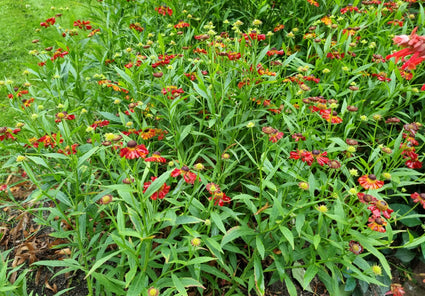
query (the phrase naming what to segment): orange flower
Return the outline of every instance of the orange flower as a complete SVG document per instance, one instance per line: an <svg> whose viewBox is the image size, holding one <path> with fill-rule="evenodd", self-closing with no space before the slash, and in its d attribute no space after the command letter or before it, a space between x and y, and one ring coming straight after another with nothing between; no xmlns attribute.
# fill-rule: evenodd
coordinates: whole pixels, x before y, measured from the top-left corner
<svg viewBox="0 0 425 296"><path fill-rule="evenodd" d="M150 139L155 136L156 132L155 134L155 129L146 129L142 131L139 134L139 135L142 139L146 140Z"/></svg>
<svg viewBox="0 0 425 296"><path fill-rule="evenodd" d="M165 163L166 161L166 160L163 156L162 158L160 154L157 150L156 152L153 152L152 156L145 159L146 162L154 162Z"/></svg>
<svg viewBox="0 0 425 296"><path fill-rule="evenodd" d="M120 152L120 156L125 158L128 159L141 158L139 157L145 158L146 156L149 152L143 144L141 145L137 145L137 141L132 140L127 143L127 147L121 149Z"/></svg>
<svg viewBox="0 0 425 296"><path fill-rule="evenodd" d="M387 223L384 218L377 216L373 215L369 218L368 222L370 222L368 225L369 228L374 231L382 232L382 233L386 232L385 225L386 227Z"/></svg>
<svg viewBox="0 0 425 296"><path fill-rule="evenodd" d="M360 177L358 180L358 181L363 188L366 189L377 189L381 188L384 184L384 181L377 180L376 176L373 174L368 174L370 175L365 175Z"/></svg>

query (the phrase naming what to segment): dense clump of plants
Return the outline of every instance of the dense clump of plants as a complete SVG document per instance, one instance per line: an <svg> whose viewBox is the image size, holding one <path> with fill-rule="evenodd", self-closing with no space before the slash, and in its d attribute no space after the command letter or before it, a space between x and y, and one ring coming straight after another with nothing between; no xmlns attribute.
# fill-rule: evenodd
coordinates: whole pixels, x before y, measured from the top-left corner
<svg viewBox="0 0 425 296"><path fill-rule="evenodd" d="M384 292L401 293L401 285L391 280L390 255L408 261L425 253L425 236L421 227L424 216L425 196L423 189L423 109L424 90L422 62L425 56L424 30L416 27L425 17L421 1L364 1L325 3L313 1L249 1L246 7L230 1L218 1L214 4L197 1L172 1L166 6L156 1L103 0L90 3L91 19L76 19L72 28L62 27L57 17L40 20L39 35L57 29L59 37L46 48L35 46L32 53L40 61L28 68L28 82L22 86L7 85L11 107L20 114L15 125L0 128L0 147L9 154L2 168L25 175L37 187L25 201L38 224L52 228L51 236L61 240L53 248L66 250L58 259L33 262L32 266L62 267L56 274L83 272L90 295L186 295L190 292L209 295L264 294L270 284L281 280L290 295L297 295L297 287L310 291L313 278L320 280L330 295L364 294L372 283ZM8 183L1 187L5 204L10 205L14 199Z"/></svg>

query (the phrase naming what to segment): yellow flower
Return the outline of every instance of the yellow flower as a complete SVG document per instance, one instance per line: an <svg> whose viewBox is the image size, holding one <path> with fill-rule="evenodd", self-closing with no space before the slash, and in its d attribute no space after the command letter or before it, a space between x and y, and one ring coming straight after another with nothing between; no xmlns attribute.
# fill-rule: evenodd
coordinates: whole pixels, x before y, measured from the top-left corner
<svg viewBox="0 0 425 296"><path fill-rule="evenodd" d="M373 265L372 268L373 273L378 276L382 275L382 271L381 267L377 265Z"/></svg>
<svg viewBox="0 0 425 296"><path fill-rule="evenodd" d="M348 192L352 195L356 195L358 192L356 188L351 188L351 190L350 188Z"/></svg>
<svg viewBox="0 0 425 296"><path fill-rule="evenodd" d="M200 246L201 242L202 241L198 238L193 238L190 243L192 244L192 246L196 247Z"/></svg>
<svg viewBox="0 0 425 296"><path fill-rule="evenodd" d="M16 160L17 162L21 162L25 160L27 158L24 156L21 155L17 156Z"/></svg>
<svg viewBox="0 0 425 296"><path fill-rule="evenodd" d="M352 153L356 152L356 147L354 146L348 146L347 148L347 152Z"/></svg>
<svg viewBox="0 0 425 296"><path fill-rule="evenodd" d="M255 26L258 26L262 24L262 21L257 19L256 18L253 22L254 27Z"/></svg>
<svg viewBox="0 0 425 296"><path fill-rule="evenodd" d="M358 170L356 169L350 169L349 172L351 176L358 176L359 174L358 175Z"/></svg>
<svg viewBox="0 0 425 296"><path fill-rule="evenodd" d="M326 213L328 210L328 208L324 205L318 205L316 209L321 213Z"/></svg>
<svg viewBox="0 0 425 296"><path fill-rule="evenodd" d="M387 172L385 172L382 174L383 178L384 178L388 180L392 179L391 178L391 174Z"/></svg>

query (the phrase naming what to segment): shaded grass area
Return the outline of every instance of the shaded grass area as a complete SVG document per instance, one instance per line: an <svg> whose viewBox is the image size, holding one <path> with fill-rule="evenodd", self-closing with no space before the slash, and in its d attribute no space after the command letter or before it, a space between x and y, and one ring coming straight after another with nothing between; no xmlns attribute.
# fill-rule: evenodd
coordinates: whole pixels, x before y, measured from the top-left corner
<svg viewBox="0 0 425 296"><path fill-rule="evenodd" d="M44 38L36 31L40 28L40 22L57 14L63 14L58 20L62 27L72 28L74 20L80 19L88 17L89 12L86 6L89 1L45 0L0 0L0 66L0 80L10 84L13 87L19 87L28 80L23 73L28 66L37 63L37 58L29 54L30 50L36 49L40 51L49 46L52 46L59 37L57 30L51 27L47 34L43 34ZM10 126L14 124L14 119L16 113L10 110L7 95L7 88L0 85L0 126ZM37 43L31 42L37 39L41 40Z"/></svg>

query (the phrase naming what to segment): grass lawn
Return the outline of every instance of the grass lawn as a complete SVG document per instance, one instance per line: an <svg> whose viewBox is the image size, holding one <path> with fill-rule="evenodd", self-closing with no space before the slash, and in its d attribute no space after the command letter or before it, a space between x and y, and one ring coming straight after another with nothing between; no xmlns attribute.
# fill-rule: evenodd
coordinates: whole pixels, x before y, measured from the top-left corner
<svg viewBox="0 0 425 296"><path fill-rule="evenodd" d="M37 59L29 54L29 51L35 49L42 51L45 47L52 46L51 41L57 39L57 32L52 30L48 38L41 39L38 33L36 29L40 28L40 22L57 14L62 14L60 21L61 25L71 28L74 20L80 19L87 15L88 11L82 3L77 1L57 0L0 0L0 40L0 81L8 81L14 86L19 86L26 81L26 77L22 74L27 67L37 62ZM7 97L7 88L0 86L0 126L4 126L11 125L12 119L16 114L9 109L9 105ZM39 43L33 43L31 41L40 39Z"/></svg>

